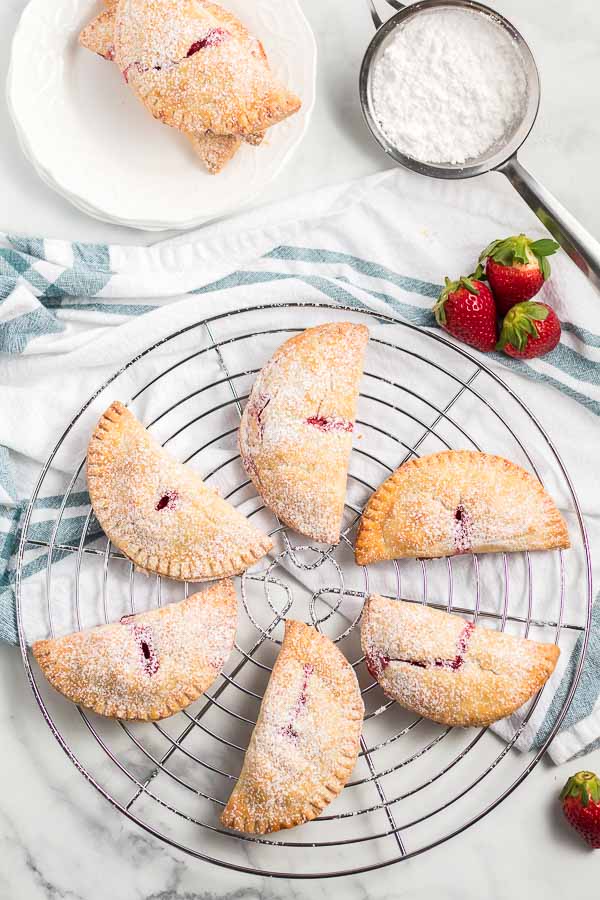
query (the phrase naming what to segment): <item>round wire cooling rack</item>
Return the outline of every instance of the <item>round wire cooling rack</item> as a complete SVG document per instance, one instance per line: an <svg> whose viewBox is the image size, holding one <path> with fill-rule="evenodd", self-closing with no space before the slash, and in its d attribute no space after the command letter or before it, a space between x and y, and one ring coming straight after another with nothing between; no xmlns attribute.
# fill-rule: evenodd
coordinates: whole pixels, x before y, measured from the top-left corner
<svg viewBox="0 0 600 900"><path fill-rule="evenodd" d="M18 631L25 670L47 725L77 768L116 808L156 837L196 857L238 871L282 877L313 878L358 873L408 859L467 829L506 798L529 774L558 730L578 683L588 639L592 597L589 546L580 508L565 466L539 421L498 375L441 336L377 313L321 303L268 304L212 316L174 332L136 356L99 388L70 423L45 464L23 521L16 577ZM51 689L30 662L28 647L34 639L98 624L189 595L190 587L142 574L101 534L84 488L85 445L97 416L116 398L127 400L149 429L178 458L191 465L274 538L273 553L239 579L240 619L234 652L221 675L199 702L169 719L150 724L108 720L70 704ZM257 497L240 464L236 440L239 418L256 374L284 339L318 322L346 319L367 322L371 333L359 405L342 540L338 546L310 545L279 523ZM497 731L446 728L411 715L386 698L366 670L357 628L365 595L373 591L454 611L492 627L553 642L578 655L566 696L536 751L520 753L514 745L527 744L540 696ZM360 755L350 783L319 819L290 831L262 837L236 834L220 826L220 814L235 782L282 635L285 616L309 621L335 641L355 666L366 708ZM360 510L370 494L399 464L413 456L455 446L499 452L535 473L556 497L567 516L573 546L567 552L471 555L442 560L403 560L364 568L354 565L352 549ZM56 493L57 477L65 485Z"/></svg>

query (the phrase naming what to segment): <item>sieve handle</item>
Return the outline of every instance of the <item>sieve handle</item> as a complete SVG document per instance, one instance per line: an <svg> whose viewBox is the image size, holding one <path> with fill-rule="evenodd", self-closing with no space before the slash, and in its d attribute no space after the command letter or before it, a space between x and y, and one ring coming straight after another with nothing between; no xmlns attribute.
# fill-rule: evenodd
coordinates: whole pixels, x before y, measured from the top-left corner
<svg viewBox="0 0 600 900"><path fill-rule="evenodd" d="M596 287L600 291L600 244L553 195L524 168L515 155L497 169L504 174L528 205L573 261Z"/></svg>
<svg viewBox="0 0 600 900"><path fill-rule="evenodd" d="M374 0L367 0L367 3L375 29L378 30L383 25L383 21L376 8ZM402 10L407 5L397 0L386 0L387 4L396 11Z"/></svg>

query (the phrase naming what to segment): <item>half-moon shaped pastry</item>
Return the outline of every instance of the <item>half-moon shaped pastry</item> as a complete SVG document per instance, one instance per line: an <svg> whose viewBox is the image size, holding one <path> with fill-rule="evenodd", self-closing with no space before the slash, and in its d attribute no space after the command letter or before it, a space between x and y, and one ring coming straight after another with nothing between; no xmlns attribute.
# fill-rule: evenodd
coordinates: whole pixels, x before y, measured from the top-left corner
<svg viewBox="0 0 600 900"><path fill-rule="evenodd" d="M218 135L208 131L195 134L188 134L194 150L211 175L221 171L239 149L242 139L255 146L261 143L264 137L264 132L259 132L241 137L236 135ZM111 4L107 4L108 8L99 13L80 33L79 42L83 47L110 61L115 59L115 13L117 0ZM239 20L218 5L205 2L206 8L226 25L246 47L248 51L268 66L267 58L262 43L252 36Z"/></svg>
<svg viewBox="0 0 600 900"><path fill-rule="evenodd" d="M449 450L409 461L396 470L370 498L362 516L355 546L356 560L360 566L381 560L409 557L432 558L468 553L539 550L570 547L566 525L554 502L537 479L519 466L501 457L470 450Z"/></svg>
<svg viewBox="0 0 600 900"><path fill-rule="evenodd" d="M106 535L129 559L142 569L180 580L204 580L239 574L267 553L272 547L272 541L262 534L240 513L205 484L197 473L175 460L159 446L132 413L119 402L114 402L102 416L90 440L87 458L87 482L93 510Z"/></svg>
<svg viewBox="0 0 600 900"><path fill-rule="evenodd" d="M152 611L124 617L117 623L91 628L59 638L38 641L32 645L33 653L43 673L51 685L70 700L105 716L137 720L157 720L176 713L198 699L217 677L232 650L237 624L237 600L232 581L224 580L182 601Z"/></svg>
<svg viewBox="0 0 600 900"><path fill-rule="evenodd" d="M543 687L555 668L560 652L556 645L536 642L475 625L457 616L414 603L391 600L373 594L364 606L361 639L367 667L387 696L420 715L439 723L454 726L486 726L513 713Z"/></svg>
<svg viewBox="0 0 600 900"><path fill-rule="evenodd" d="M343 322L320 325L309 329L285 342L261 371L254 385L243 414L239 435L241 462L260 495L282 522L317 541L335 543L339 542L359 387L368 335L367 326Z"/></svg>
<svg viewBox="0 0 600 900"><path fill-rule="evenodd" d="M222 815L224 826L246 833L264 834L295 826L316 818L328 803L340 793L349 778L357 759L364 709L356 676L352 667L333 643L310 626L298 621L286 621L284 640L263 699L258 720L250 740L241 774Z"/></svg>
<svg viewBox="0 0 600 900"><path fill-rule="evenodd" d="M119 0L116 11L115 46L116 60L128 83L153 116L168 125L192 134L210 131L216 134L251 135L265 130L298 110L301 102L277 80L258 52L250 53L234 27L237 19L224 11L214 14L221 8L201 0Z"/></svg>

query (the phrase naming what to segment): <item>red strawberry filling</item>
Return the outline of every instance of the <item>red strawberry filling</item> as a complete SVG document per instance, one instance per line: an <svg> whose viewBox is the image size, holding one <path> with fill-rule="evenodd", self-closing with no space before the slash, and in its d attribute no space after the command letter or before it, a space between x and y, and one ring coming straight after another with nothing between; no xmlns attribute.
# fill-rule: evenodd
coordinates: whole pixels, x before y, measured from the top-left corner
<svg viewBox="0 0 600 900"><path fill-rule="evenodd" d="M377 680L378 680L391 661L390 657L372 648L366 654L365 660L369 673Z"/></svg>
<svg viewBox="0 0 600 900"><path fill-rule="evenodd" d="M472 542L471 537L472 521L472 517L462 504L458 504L454 514L455 523L454 528L454 543L456 552L460 554L469 552Z"/></svg>
<svg viewBox="0 0 600 900"><path fill-rule="evenodd" d="M216 46L221 43L230 36L229 32L220 28L215 28L208 31L206 35L201 39L193 43L188 50L185 57L187 59L203 49ZM138 73L142 74L150 70L160 71L177 65L184 60L168 60L149 65L140 61L136 61L128 65L122 72L125 82L129 83L129 72L133 67ZM114 58L114 49L109 57L108 52L105 58L110 59Z"/></svg>
<svg viewBox="0 0 600 900"><path fill-rule="evenodd" d="M290 721L281 729L280 733L284 736L295 741L298 740L299 735L295 728L295 723L306 704L307 700L307 692L309 680L315 670L313 664L304 664L303 669L304 676L300 692L291 714Z"/></svg>
<svg viewBox="0 0 600 900"><path fill-rule="evenodd" d="M352 432L354 427L353 422L343 419L342 417L317 415L309 417L305 420L307 424L317 428L322 431L329 432L335 431L346 432Z"/></svg>
<svg viewBox="0 0 600 900"><path fill-rule="evenodd" d="M190 47L186 55L187 59L204 48L216 46L224 41L230 35L226 30L219 28L213 28L207 33L204 38L193 43Z"/></svg>
<svg viewBox="0 0 600 900"><path fill-rule="evenodd" d="M179 497L178 492L174 490L170 490L163 494L157 502L155 506L155 510L159 511L164 509L168 509L172 510L176 508L177 502Z"/></svg>
<svg viewBox="0 0 600 900"><path fill-rule="evenodd" d="M134 624L132 627L134 639L138 645L140 662L145 672L149 676L154 675L158 670L160 665L157 651L154 645L152 629L147 625Z"/></svg>
<svg viewBox="0 0 600 900"><path fill-rule="evenodd" d="M466 623L457 639L456 655L451 658L436 658L432 660L418 660L406 658L391 657L378 651L370 652L366 655L365 660L368 670L375 679L379 680L383 672L391 662L400 662L423 669L434 668L441 668L456 671L463 666L472 633L475 627L472 623Z"/></svg>

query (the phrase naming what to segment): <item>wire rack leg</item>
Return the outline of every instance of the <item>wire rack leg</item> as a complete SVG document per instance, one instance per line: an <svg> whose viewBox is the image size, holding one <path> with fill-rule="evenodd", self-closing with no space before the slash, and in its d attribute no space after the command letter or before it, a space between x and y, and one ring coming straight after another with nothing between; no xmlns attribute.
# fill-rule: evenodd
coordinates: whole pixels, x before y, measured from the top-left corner
<svg viewBox="0 0 600 900"><path fill-rule="evenodd" d="M371 759L364 736L361 735L360 744L365 759L371 775L374 779L374 783L381 801L385 805L386 814L394 835L397 844L402 855L406 853L405 847L401 837L392 811L388 803L387 797L378 777L376 775L376 771Z"/></svg>
<svg viewBox="0 0 600 900"><path fill-rule="evenodd" d="M205 704L194 718L180 734L168 751L160 758L160 764L163 765L169 760L177 748L189 735L195 727L195 722L200 720L207 710L211 705L212 699L217 699L223 692L228 685L229 681L224 681ZM129 810L153 780L160 772L160 768L155 768L146 779L143 784L126 804L126 809ZM230 678L235 678L246 664L248 660L244 657L230 674Z"/></svg>

